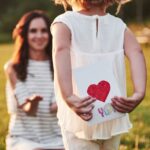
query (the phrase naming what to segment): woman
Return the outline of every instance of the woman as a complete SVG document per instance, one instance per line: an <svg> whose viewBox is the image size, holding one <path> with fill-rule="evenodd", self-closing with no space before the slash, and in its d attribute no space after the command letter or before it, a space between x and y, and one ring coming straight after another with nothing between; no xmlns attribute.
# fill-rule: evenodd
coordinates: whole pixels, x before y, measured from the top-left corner
<svg viewBox="0 0 150 150"><path fill-rule="evenodd" d="M63 150L63 144L61 135L56 116L57 107L54 96L53 83L53 73L52 54L51 50L52 44L51 40L51 35L49 31L50 22L48 17L41 11L32 11L27 13L20 19L13 32L13 38L15 39L16 45L14 54L12 58L5 66L5 71L8 79L7 86L7 95L8 109L11 116L10 118L9 131L8 135L6 140L7 150L42 150L46 149L53 150Z"/></svg>

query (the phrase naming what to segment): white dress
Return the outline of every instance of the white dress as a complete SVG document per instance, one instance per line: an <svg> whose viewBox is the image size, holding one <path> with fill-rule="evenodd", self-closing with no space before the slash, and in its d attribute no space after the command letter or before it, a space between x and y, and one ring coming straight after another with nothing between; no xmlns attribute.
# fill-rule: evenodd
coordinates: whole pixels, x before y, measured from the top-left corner
<svg viewBox="0 0 150 150"><path fill-rule="evenodd" d="M109 14L107 14L104 16L92 15L94 16L89 16L73 11L69 11L55 18L53 23L61 22L65 24L69 29L71 33L71 46L70 50L71 54L71 61L72 69L87 65L94 62L98 60L102 60L102 59L106 61L113 60L113 65L114 75L117 79L117 80L122 96L126 96L126 79L125 75L124 52L123 46L124 40L124 33L126 26L124 22L119 18L113 16ZM129 120L128 114L121 118L95 125L91 126L91 127L87 125L86 121L84 121L73 112L66 104L60 94L58 82L54 78L55 90L58 103L58 116L61 127L73 133L80 138L91 140L96 139L106 139L110 138L115 135L127 132L132 126ZM74 89L74 93L77 94L76 89ZM108 66L103 66L106 67Z"/></svg>
<svg viewBox="0 0 150 150"><path fill-rule="evenodd" d="M7 85L7 99L8 111L10 114L10 119L8 135L6 140L7 150L32 150L36 148L49 149L61 149L63 148L63 144L62 139L60 128L58 125L58 120L55 113L50 113L50 104L54 102L55 102L54 89L52 77L49 65L50 67L49 61L41 61L29 60L29 63L27 68L28 72L26 81L24 82L18 81L16 85L15 90L13 91L10 86L8 82ZM37 94L43 97L43 100L39 102L39 104L36 117L28 116L22 110L17 107L18 103L20 105L24 103L26 98L32 95Z"/></svg>

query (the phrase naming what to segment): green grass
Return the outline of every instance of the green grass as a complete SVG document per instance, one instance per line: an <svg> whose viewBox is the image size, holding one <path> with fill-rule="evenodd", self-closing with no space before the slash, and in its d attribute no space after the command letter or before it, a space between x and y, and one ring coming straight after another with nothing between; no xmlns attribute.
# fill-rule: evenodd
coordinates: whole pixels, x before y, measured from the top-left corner
<svg viewBox="0 0 150 150"><path fill-rule="evenodd" d="M4 150L5 148L5 137L7 133L8 127L8 121L9 117L7 113L5 97L5 77L3 69L4 64L10 57L12 53L13 45L9 44L4 44L2 45L1 43L0 48L0 150Z"/></svg>
<svg viewBox="0 0 150 150"><path fill-rule="evenodd" d="M8 43L12 42L12 38L11 34L7 33L2 33L1 31L0 38L0 43L1 43L10 42Z"/></svg>
<svg viewBox="0 0 150 150"><path fill-rule="evenodd" d="M145 98L141 104L137 107L135 111L130 114L131 121L133 122L133 127L128 134L123 135L121 142L120 150L150 150L150 116L149 118L150 112L150 45L147 45L143 46L144 53L146 60L148 73L148 77L147 94ZM0 150L4 150L5 148L5 137L7 134L9 117L7 113L5 98L5 78L3 70L3 66L5 62L9 59L13 51L13 45L11 44L1 44L0 47ZM132 83L130 77L128 62L127 63L127 82L128 94L130 95L132 92Z"/></svg>

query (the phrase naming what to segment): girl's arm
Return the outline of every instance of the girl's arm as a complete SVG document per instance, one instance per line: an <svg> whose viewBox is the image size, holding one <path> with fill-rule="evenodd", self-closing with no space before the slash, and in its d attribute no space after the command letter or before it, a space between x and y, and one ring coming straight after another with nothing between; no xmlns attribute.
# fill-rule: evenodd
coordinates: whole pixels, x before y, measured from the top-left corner
<svg viewBox="0 0 150 150"><path fill-rule="evenodd" d="M12 91L13 91L18 103L18 107L22 109L23 111L27 113L27 115L31 116L35 116L36 114L38 104L41 99L42 101L42 97L37 95L33 95L25 98L25 99L22 100L22 97L19 95L22 95L24 93L25 89L19 88L23 90L18 91L20 92L18 93L16 93L14 92L16 87L17 79L16 73L13 68L13 66L11 62L8 63L4 66L6 67L4 67L7 79L11 87ZM23 93L20 93L21 92Z"/></svg>
<svg viewBox="0 0 150 150"><path fill-rule="evenodd" d="M53 59L55 75L55 79L60 89L61 95L70 108L72 108L73 111L83 119L85 120L89 120L92 118L92 114L91 112L93 108L92 102L93 104L94 100L94 99L90 97L82 98L77 97L79 96L74 95L72 85L72 80L71 61L70 51L71 39L71 33L69 29L65 24L61 23L56 23L54 24L53 24L51 30L52 28L53 42Z"/></svg>
<svg viewBox="0 0 150 150"><path fill-rule="evenodd" d="M146 66L144 56L142 51L141 48L132 32L128 29L127 28L125 32L125 36L124 43L125 53L129 61L130 65L131 75L133 83L134 91L133 95L132 96L127 98L121 97L114 97L112 100L112 104L117 111L125 113L126 112L131 112L143 99L145 95L146 87Z"/></svg>

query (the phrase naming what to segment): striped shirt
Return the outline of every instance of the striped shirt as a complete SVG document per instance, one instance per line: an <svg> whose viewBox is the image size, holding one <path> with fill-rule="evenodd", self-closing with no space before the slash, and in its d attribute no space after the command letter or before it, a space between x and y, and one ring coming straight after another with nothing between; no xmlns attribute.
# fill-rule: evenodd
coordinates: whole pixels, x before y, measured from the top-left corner
<svg viewBox="0 0 150 150"><path fill-rule="evenodd" d="M27 71L28 72L26 81L25 82L17 81L16 86L14 92L10 87L8 83L7 86L7 100L8 110L11 114L9 126L9 135L14 136L21 137L39 143L37 144L41 143L41 147L50 149L53 148L63 148L63 144L60 129L57 123L56 113L50 113L50 104L54 102L55 102L54 91L52 76L51 71L50 73L49 61L41 61L29 60ZM43 100L39 102L38 108L36 116L37 117L27 116L25 112L24 112L16 106L16 101L18 103L17 104L21 105L25 102L26 98L32 96L34 93L43 97ZM15 100L14 96L15 94L16 98Z"/></svg>

